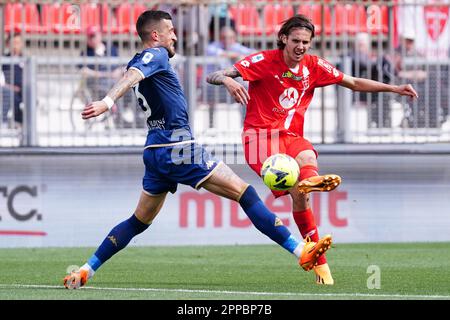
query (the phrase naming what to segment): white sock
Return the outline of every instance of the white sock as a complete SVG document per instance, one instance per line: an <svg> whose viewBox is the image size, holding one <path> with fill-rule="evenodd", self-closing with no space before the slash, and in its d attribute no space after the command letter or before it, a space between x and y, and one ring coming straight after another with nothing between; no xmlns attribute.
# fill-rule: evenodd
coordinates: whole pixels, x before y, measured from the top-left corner
<svg viewBox="0 0 450 320"><path fill-rule="evenodd" d="M89 264L85 263L80 269L83 269L88 271L88 279L92 278L95 273L95 272L91 267Z"/></svg>
<svg viewBox="0 0 450 320"><path fill-rule="evenodd" d="M298 258L300 258L303 248L305 244L302 240L294 250L293 254Z"/></svg>

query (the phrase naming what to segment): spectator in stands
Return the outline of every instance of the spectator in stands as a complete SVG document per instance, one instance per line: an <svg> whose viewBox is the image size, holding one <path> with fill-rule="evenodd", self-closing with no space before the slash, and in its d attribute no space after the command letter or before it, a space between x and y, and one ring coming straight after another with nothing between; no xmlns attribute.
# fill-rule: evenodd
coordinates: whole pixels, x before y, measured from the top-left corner
<svg viewBox="0 0 450 320"><path fill-rule="evenodd" d="M208 56L214 56L225 57L230 59L230 63L226 67L233 65L237 61L250 54L256 51L237 42L237 37L236 32L231 26L223 25L220 30L219 35L219 41L212 41L207 47L206 52Z"/></svg>
<svg viewBox="0 0 450 320"><path fill-rule="evenodd" d="M199 55L200 47L203 37L206 37L207 27L204 17L207 13L204 5L193 6L188 3L179 3L175 4L167 3L162 3L157 6L159 10L165 11L171 14L173 18L173 24L175 28L183 36L180 36L181 41L177 41L176 45L180 55Z"/></svg>
<svg viewBox="0 0 450 320"><path fill-rule="evenodd" d="M1 65L3 74L1 77L3 81L0 81L2 102L2 120L6 121L9 112L11 112L11 104L13 107L13 119L16 124L23 124L23 108L22 104L23 100L23 92L22 88L23 84L23 63L6 63ZM23 54L23 40L20 33L15 33L8 36L5 43L7 52L5 56L14 57L21 57Z"/></svg>
<svg viewBox="0 0 450 320"><path fill-rule="evenodd" d="M4 75L2 71L0 71L0 100L2 107L0 110L0 116L1 114L0 123L0 128L1 126L1 122L7 122L8 120L8 113L11 108L12 103L11 102L12 98L11 97L12 90L8 88L5 84L6 84Z"/></svg>
<svg viewBox="0 0 450 320"><path fill-rule="evenodd" d="M389 59L384 55L377 57L372 50L370 36L368 33L359 33L355 36L354 51L350 54L351 60L351 73L358 77L370 79L386 83L391 83L394 79L393 67ZM390 100L389 94L385 93L374 94L366 92L354 92L353 97L354 103L368 108L368 126L371 128L387 128L391 127Z"/></svg>
<svg viewBox="0 0 450 320"><path fill-rule="evenodd" d="M403 65L403 59L408 57L425 58L416 50L415 43L415 38L414 33L410 32L400 36L400 42L399 46L395 49L394 56L390 60L394 67L394 72L399 78L406 79L410 82L420 81L424 81L426 79L427 75L426 71L417 69L411 70L407 68Z"/></svg>
<svg viewBox="0 0 450 320"><path fill-rule="evenodd" d="M216 64L207 66L207 75L215 71L229 68L237 61L256 51L243 45L237 41L237 35L235 30L228 22L228 26L224 20L219 33L219 38L217 41L213 41L207 46L206 53L207 56L212 56L221 57L225 59L218 60ZM213 108L215 103L234 103L234 102L225 90L219 90L219 87L213 86L207 86L207 96L208 104ZM242 113L246 110L242 107L241 112ZM240 80L239 81L244 85L244 81Z"/></svg>
<svg viewBox="0 0 450 320"><path fill-rule="evenodd" d="M418 60L426 58L416 49L415 42L415 37L414 32L410 31L400 35L400 43L396 48L393 56L389 58L393 67L395 77L401 79L398 81L407 81L415 84L419 97L415 106L407 102L404 103L404 118L402 122L402 127L423 127L427 126L435 127L440 125L440 122L443 122L445 118L438 109L436 105L436 97L438 94L436 86L430 85L427 90L426 80L432 80L437 77L434 74L430 79L428 71L422 70L425 66ZM446 87L447 78L444 77L440 79L442 87ZM412 59L413 63L405 64L406 59ZM432 65L427 68L432 72L436 67ZM428 102L424 100L428 89ZM441 98L441 104L447 102ZM428 117L423 117L427 111ZM426 124L425 118L429 119ZM441 93L445 94L445 90Z"/></svg>
<svg viewBox="0 0 450 320"><path fill-rule="evenodd" d="M98 63L87 63L89 64L79 66L83 75L87 80L87 86L91 91L91 100L97 100L104 96L115 82L115 81L121 77L125 70L124 66L114 64ZM103 40L101 30L94 26L89 26L86 31L86 50L81 53L81 56L92 57L100 57L104 58L111 57L118 57L118 48L113 45L108 46ZM124 127L129 127L133 125L135 113L127 106L133 103L133 96L130 92L121 103L125 104L120 108L120 115L118 110L114 107L113 117L117 126ZM105 59L100 60L104 61Z"/></svg>
<svg viewBox="0 0 450 320"><path fill-rule="evenodd" d="M118 57L118 52L117 47L112 45L108 47L104 41L103 43L101 31L97 27L91 26L86 29L86 50L81 53L82 56L93 57ZM82 67L82 73L86 76L92 79L105 79L105 81L110 77L115 78L111 80L112 84L116 79L120 78L123 72L123 68L119 67L115 65L101 64L89 64ZM109 89L109 84L107 86Z"/></svg>

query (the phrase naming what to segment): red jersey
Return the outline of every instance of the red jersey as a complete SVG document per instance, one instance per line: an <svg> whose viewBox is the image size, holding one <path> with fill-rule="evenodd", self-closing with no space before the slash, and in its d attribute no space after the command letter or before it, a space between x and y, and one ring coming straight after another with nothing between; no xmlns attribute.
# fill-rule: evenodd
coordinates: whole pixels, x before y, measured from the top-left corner
<svg viewBox="0 0 450 320"><path fill-rule="evenodd" d="M304 115L313 97L315 88L338 83L343 79L343 73L323 59L312 55L305 55L300 62L297 72L292 71L284 62L282 50L276 49L264 51L250 55L234 64L244 80L249 81L249 93L251 98L247 106L246 115L244 123L244 130L254 128L275 129L299 136L303 136Z"/></svg>

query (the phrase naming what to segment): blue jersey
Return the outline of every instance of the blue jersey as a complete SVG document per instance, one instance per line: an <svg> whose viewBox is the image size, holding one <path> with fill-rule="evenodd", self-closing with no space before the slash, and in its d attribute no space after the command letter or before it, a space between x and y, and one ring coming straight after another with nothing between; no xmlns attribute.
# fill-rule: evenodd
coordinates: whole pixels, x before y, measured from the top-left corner
<svg viewBox="0 0 450 320"><path fill-rule="evenodd" d="M135 93L140 107L145 113L147 118L146 122L149 130L146 143L146 146L166 145L194 140L189 125L186 100L177 76L169 62L168 50L160 46L154 48L149 48L135 55L127 65L127 69L135 69L143 75L144 79L139 82L134 88Z"/></svg>

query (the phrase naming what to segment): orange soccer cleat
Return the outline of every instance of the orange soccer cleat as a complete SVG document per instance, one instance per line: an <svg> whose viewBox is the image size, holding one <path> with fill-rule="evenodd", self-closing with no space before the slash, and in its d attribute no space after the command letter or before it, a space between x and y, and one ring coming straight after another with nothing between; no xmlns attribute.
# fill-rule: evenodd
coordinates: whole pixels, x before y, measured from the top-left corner
<svg viewBox="0 0 450 320"><path fill-rule="evenodd" d="M317 259L327 251L331 247L332 239L331 235L326 235L317 242L313 242L308 236L305 240L306 242L302 251L299 261L299 265L306 271L313 269L317 264Z"/></svg>
<svg viewBox="0 0 450 320"><path fill-rule="evenodd" d="M77 289L83 286L87 283L88 275L88 271L83 269L79 269L81 270L71 272L71 274L66 276L63 281L64 283L65 288L70 289Z"/></svg>
<svg viewBox="0 0 450 320"><path fill-rule="evenodd" d="M341 177L337 175L333 174L327 174L329 175L317 176L313 176L309 178L303 180L299 182L298 187L299 192L305 194L315 191L329 191L333 190L340 185L341 181Z"/></svg>

